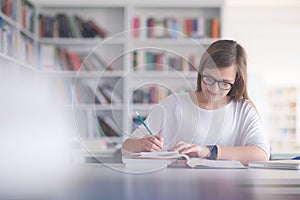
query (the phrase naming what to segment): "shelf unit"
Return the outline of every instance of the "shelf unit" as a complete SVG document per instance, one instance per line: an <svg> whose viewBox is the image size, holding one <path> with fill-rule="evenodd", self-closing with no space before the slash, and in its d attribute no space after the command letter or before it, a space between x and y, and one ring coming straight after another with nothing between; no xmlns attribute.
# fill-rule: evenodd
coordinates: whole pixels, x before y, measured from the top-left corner
<svg viewBox="0 0 300 200"><path fill-rule="evenodd" d="M268 133L273 134L269 136L273 152L274 153L290 153L291 151L294 153L299 153L300 144L299 123L299 119L298 115L299 111L299 105L297 100L299 99L299 92L296 86L284 86L280 87L268 88L268 94L269 106L268 110L269 116L269 122Z"/></svg>
<svg viewBox="0 0 300 200"><path fill-rule="evenodd" d="M33 4L26 0L19 1L13 0L9 0L7 1L2 1L1 5L0 16L0 49L1 59L9 60L20 65L25 66L28 68L35 68L37 63L35 56L37 52L37 42L38 38L34 32L34 24L33 20L35 15L35 8Z"/></svg>
<svg viewBox="0 0 300 200"><path fill-rule="evenodd" d="M104 71L100 68L89 70L84 69L85 64L93 61L89 53L94 52L104 60L106 64L115 59L115 57L123 52L125 48L125 37L114 36L125 29L127 21L124 17L126 10L124 6L107 4L103 6L83 5L85 6L62 5L58 6L52 5L47 5L39 6L37 12L37 16L46 16L50 19L52 18L55 22L53 23L58 23L57 15L63 14L74 20L74 16L78 16L85 21L91 19L99 26L105 29L107 33L107 37L103 38L98 36L92 38L90 37L86 38L82 37L77 38L53 37L41 37L41 25L39 20L36 21L39 27L37 34L39 37L39 48L43 49L44 47L46 56L41 55L42 58L49 59L52 66L47 67L43 66L43 60L40 68L43 74L47 74L62 83L62 93L69 91L67 99L69 108L73 109L74 121L77 127L78 133L83 140L95 140L100 138L100 132L97 119L99 115L104 116L108 115L115 120L116 124L122 129L124 123L122 118L123 114L123 103L111 104L107 103L97 104L95 101L95 95L98 85L109 85L113 87L117 84L119 79L124 73L124 59L119 59L110 65L114 68L110 71ZM81 55L82 62L79 69L75 70L66 69L57 63L55 52L58 48L60 53L65 49L69 52L74 52ZM119 83L118 90L121 96L123 102L123 92L124 88ZM52 51L51 58L47 58L48 48ZM89 87L89 92L83 91L88 88L81 88L81 84ZM91 99L86 102L87 98ZM114 114L118 117L113 117Z"/></svg>
<svg viewBox="0 0 300 200"><path fill-rule="evenodd" d="M138 110L145 117L153 103L132 103L133 93L137 90L157 84L156 88L164 88L170 92L179 92L194 89L196 82L196 71L191 67L198 64L203 50L222 34L222 0L212 1L178 2L174 5L162 4L132 2L128 4L105 3L96 5L80 4L71 5L64 3L57 5L46 4L40 5L34 5L34 29L32 33L20 25L21 19L12 20L1 13L2 24L8 24L16 29L19 36L24 35L33 41L33 48L32 55L38 55L33 62L24 61L24 65L29 66L43 74L52 78L60 87L62 95L66 99L63 106L68 109L73 109L75 120L80 135L84 138L97 139L99 135L99 129L97 115L110 116L123 133L130 134L134 128L133 120L135 111ZM42 33L40 15L55 19L58 14L64 14L71 17L77 15L85 20L92 19L108 33L107 37L79 38L41 37ZM165 71L166 67L169 63L160 63L165 67L164 70L136 70L133 66L133 51L147 53L148 49L152 53L164 53L167 58L176 57L189 69L173 69L172 67ZM83 96L88 96L85 92L79 93L76 88L79 83L88 84L94 94L99 86L110 85L119 95L121 100L117 103L111 103L94 104L94 97L89 103L78 101L76 95ZM153 18L154 20L173 19L178 22L179 29L168 30L169 34L176 31L177 37L135 37L136 32L146 35L148 30L158 30L162 26L157 24L152 28L147 28L145 21L135 28L134 22L137 18L141 19ZM56 51L65 51L79 54L83 60L79 70L71 70L63 67L57 63ZM195 26L200 27L201 19L218 19L217 31L219 35L213 37L206 35L199 36L193 34L191 39L180 33L182 31L189 35L192 30L196 30ZM89 52L95 52L105 60L106 64L111 66L112 70L106 71L99 69L88 71L84 68L93 55ZM20 51L19 56L12 56L2 52L1 57L5 59L14 59L17 63L24 52ZM147 62L140 62L138 66L148 66Z"/></svg>

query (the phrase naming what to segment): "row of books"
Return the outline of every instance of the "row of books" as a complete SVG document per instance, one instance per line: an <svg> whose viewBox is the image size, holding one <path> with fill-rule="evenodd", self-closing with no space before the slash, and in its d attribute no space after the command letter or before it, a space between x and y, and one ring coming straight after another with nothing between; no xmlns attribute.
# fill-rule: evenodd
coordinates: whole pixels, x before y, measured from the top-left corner
<svg viewBox="0 0 300 200"><path fill-rule="evenodd" d="M20 41L19 45L20 47L20 59L22 62L30 65L33 66L35 65L34 45L34 41L30 38L29 38L25 35L22 34L20 38L21 38Z"/></svg>
<svg viewBox="0 0 300 200"><path fill-rule="evenodd" d="M103 85L98 85L95 89L88 84L81 82L82 83L77 83L74 90L75 96L78 104L121 104L122 100L121 95L118 94L111 86L107 84Z"/></svg>
<svg viewBox="0 0 300 200"><path fill-rule="evenodd" d="M117 124L110 116L102 115L98 114L97 117L97 122L96 120L97 125L100 135L100 136L115 137L120 137L123 135L123 131L121 129Z"/></svg>
<svg viewBox="0 0 300 200"><path fill-rule="evenodd" d="M145 51L134 51L132 54L132 64L134 69L140 71L153 71L151 70L160 71L169 71L170 68L180 71L195 71L196 69L195 67L197 62L201 59L200 58L196 58L195 54L191 54L187 56L181 57L167 52Z"/></svg>
<svg viewBox="0 0 300 200"><path fill-rule="evenodd" d="M82 80L78 80L75 84L72 80L65 80L59 79L57 82L58 88L59 88L62 99L61 100L64 104L73 102L76 105L80 105L85 104L89 105L100 104L121 104L122 102L122 98L120 94L114 90L114 88L110 85L105 83L100 85L94 86L91 84Z"/></svg>
<svg viewBox="0 0 300 200"><path fill-rule="evenodd" d="M27 0L22 0L20 4L19 3L19 0L1 0L0 2L0 6L1 12L15 21L17 21L17 17L20 9L21 13L21 20L20 24L26 29L32 32L34 31L34 22L35 8L31 2ZM21 8L19 8L19 4L21 6Z"/></svg>
<svg viewBox="0 0 300 200"><path fill-rule="evenodd" d="M1 12L12 19L16 21L17 20L18 4L17 6L18 0L1 0L0 6L1 8L0 7Z"/></svg>
<svg viewBox="0 0 300 200"><path fill-rule="evenodd" d="M22 0L21 10L22 14L22 26L26 29L32 32L34 32L34 25L35 7L34 8L33 4L26 0Z"/></svg>
<svg viewBox="0 0 300 200"><path fill-rule="evenodd" d="M297 87L281 87L279 88L270 88L268 92L269 106L270 104L269 111L269 124L270 132L276 133L283 138L287 138L294 139L296 138L297 128L297 117L296 115L298 107L297 102Z"/></svg>
<svg viewBox="0 0 300 200"><path fill-rule="evenodd" d="M136 90L133 92L132 101L133 104L154 104L158 103L163 99L170 95L172 92L167 88L154 84L153 85Z"/></svg>
<svg viewBox="0 0 300 200"><path fill-rule="evenodd" d="M105 112L100 112L92 113L90 120L87 125L87 131L80 133L86 138L93 139L101 137L121 137L123 133L120 126L119 125L114 119L112 114L108 112L104 111ZM87 146L90 147L92 146Z"/></svg>
<svg viewBox="0 0 300 200"><path fill-rule="evenodd" d="M40 55L39 58L40 58L39 62L43 69L47 69L65 71L103 71L103 70L107 71L111 71L112 67L103 59L99 53L93 52L87 55L86 53L80 53L68 50L68 49L60 47L56 45L46 44L41 44L39 48Z"/></svg>
<svg viewBox="0 0 300 200"><path fill-rule="evenodd" d="M34 58L34 43L32 39L23 34L19 35L17 30L13 27L8 24L0 17L0 53L4 54L13 58L18 59L23 62L27 64L33 65L35 63Z"/></svg>
<svg viewBox="0 0 300 200"><path fill-rule="evenodd" d="M0 17L0 41L1 45L0 48L1 53L2 53L11 57L16 58L17 58L18 54L18 44L19 36L15 28L9 25Z"/></svg>
<svg viewBox="0 0 300 200"><path fill-rule="evenodd" d="M39 15L39 25L40 37L47 37L54 38L58 37L63 38L89 38L98 37L105 38L108 34L107 30L104 29L92 19L85 20L81 16L77 15L72 16L62 13L60 13L55 16L48 15L42 14Z"/></svg>
<svg viewBox="0 0 300 200"><path fill-rule="evenodd" d="M220 22L218 17L214 18L206 18L202 17L190 18L173 18L175 17L157 18L152 17L146 18L137 16L134 17L132 22L133 34L133 38L137 39L146 38L171 38L176 39L180 37L182 33L187 37L191 37L196 39L209 38L220 38ZM138 29L140 28L148 28L146 29Z"/></svg>

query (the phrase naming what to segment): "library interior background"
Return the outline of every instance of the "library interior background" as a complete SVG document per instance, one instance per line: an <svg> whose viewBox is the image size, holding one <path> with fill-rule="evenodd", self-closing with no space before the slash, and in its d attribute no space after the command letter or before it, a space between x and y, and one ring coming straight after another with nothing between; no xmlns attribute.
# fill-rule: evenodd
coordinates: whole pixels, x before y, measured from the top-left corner
<svg viewBox="0 0 300 200"><path fill-rule="evenodd" d="M219 39L234 39L245 47L248 55L249 90L250 96L256 105L265 126L266 133L271 143L271 154L300 154L300 129L299 82L300 66L299 54L300 38L300 2L295 0L261 1L214 0L210 1L160 1L156 0L148 1L89 1L1 0L0 5L0 45L1 116L1 148L10 155L18 155L25 149L29 157L37 149L49 154L47 159L40 157L47 163L52 159L58 159L57 152L65 152L64 137L68 138L68 145L79 151L86 148L92 152L108 152L111 147L119 148L123 137L128 135L139 125L135 111L146 117L151 107L159 102L170 94L194 90L196 85L197 75L196 68L203 52L211 43ZM60 153L62 161L67 155ZM46 146L54 151L45 151Z"/></svg>

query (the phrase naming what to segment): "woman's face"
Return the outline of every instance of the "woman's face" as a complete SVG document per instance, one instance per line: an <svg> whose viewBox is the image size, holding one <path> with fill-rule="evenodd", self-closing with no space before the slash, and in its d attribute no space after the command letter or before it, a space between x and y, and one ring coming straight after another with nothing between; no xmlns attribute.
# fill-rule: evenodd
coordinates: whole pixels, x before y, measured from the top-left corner
<svg viewBox="0 0 300 200"><path fill-rule="evenodd" d="M206 68L204 69L202 74L201 85L202 91L206 97L214 102L221 100L225 100L226 95L228 94L230 90L232 85L230 84L234 84L236 76L236 68L233 64L232 66L219 68L215 68L209 69L211 68Z"/></svg>

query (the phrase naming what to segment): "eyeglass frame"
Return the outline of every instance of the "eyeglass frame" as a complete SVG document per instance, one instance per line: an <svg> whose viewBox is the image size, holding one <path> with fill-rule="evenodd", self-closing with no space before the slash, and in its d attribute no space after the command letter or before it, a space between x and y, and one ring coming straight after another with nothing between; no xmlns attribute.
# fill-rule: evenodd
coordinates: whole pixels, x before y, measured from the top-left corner
<svg viewBox="0 0 300 200"><path fill-rule="evenodd" d="M210 76L204 75L202 73L201 78L201 80L205 83L203 84L209 85L213 85L217 82L218 83L218 87L223 90L231 90L235 85L235 83L231 83L224 81L220 80L216 80L216 79ZM214 82L210 84L207 84L203 79L203 77L211 78ZM229 89L225 89L220 87L220 83L225 83L230 85L230 88Z"/></svg>

